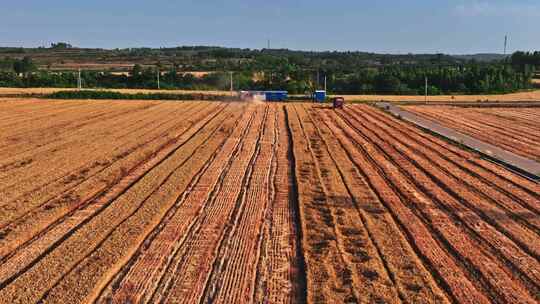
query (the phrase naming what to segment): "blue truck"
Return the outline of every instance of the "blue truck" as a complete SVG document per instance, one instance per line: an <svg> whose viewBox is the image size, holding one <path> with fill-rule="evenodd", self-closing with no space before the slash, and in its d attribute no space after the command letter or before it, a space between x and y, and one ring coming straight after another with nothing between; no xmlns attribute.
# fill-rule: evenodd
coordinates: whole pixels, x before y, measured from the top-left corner
<svg viewBox="0 0 540 304"><path fill-rule="evenodd" d="M317 90L313 93L312 98L314 102L318 102L320 103L325 102L326 98L326 91L322 90Z"/></svg>
<svg viewBox="0 0 540 304"><path fill-rule="evenodd" d="M265 100L271 102L275 102L286 101L288 98L288 92L286 91L265 91Z"/></svg>

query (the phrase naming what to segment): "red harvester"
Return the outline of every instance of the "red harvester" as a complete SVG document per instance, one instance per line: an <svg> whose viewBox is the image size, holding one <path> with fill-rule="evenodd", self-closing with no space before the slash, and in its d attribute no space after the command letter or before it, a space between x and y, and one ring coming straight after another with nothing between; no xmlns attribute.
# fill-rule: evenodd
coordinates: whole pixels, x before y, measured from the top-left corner
<svg viewBox="0 0 540 304"><path fill-rule="evenodd" d="M343 97L334 97L333 99L332 97L333 108L336 109L343 109L343 108L345 101Z"/></svg>

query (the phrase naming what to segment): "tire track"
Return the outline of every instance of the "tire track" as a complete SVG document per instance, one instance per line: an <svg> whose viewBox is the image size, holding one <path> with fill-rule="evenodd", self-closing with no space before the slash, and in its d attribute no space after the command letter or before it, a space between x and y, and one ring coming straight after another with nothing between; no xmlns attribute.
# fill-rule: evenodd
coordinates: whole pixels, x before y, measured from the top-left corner
<svg viewBox="0 0 540 304"><path fill-rule="evenodd" d="M329 202L320 179L320 173L309 143L309 139L302 128L301 122L295 110L290 105L286 110L289 126L292 135L292 143L295 162L295 174L298 187L298 195L299 215L302 237L301 241L306 273L306 297L308 302L330 302L335 303L356 302L358 299L351 285L351 274L344 262L336 240L336 235L333 216L328 208Z"/></svg>

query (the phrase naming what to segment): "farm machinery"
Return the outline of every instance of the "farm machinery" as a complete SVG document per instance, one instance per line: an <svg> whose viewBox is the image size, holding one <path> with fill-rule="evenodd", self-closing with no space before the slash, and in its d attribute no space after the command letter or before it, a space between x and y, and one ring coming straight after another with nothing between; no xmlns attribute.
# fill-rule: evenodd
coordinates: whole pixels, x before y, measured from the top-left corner
<svg viewBox="0 0 540 304"><path fill-rule="evenodd" d="M345 103L345 101L343 97L335 97L333 98L332 99L332 103L333 109L343 109L343 107Z"/></svg>

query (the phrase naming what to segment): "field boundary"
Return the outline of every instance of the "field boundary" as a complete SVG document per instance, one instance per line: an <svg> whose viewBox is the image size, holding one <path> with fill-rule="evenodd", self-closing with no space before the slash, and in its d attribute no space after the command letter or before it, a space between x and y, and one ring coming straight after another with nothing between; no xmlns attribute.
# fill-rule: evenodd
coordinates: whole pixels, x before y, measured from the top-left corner
<svg viewBox="0 0 540 304"><path fill-rule="evenodd" d="M517 101L513 102L427 102L400 102L402 103L394 102L393 104L399 105L412 106L449 106L463 108L540 108L540 101L534 101L524 102Z"/></svg>

